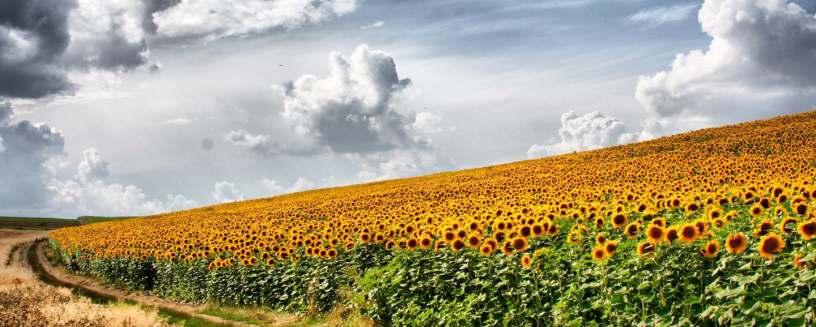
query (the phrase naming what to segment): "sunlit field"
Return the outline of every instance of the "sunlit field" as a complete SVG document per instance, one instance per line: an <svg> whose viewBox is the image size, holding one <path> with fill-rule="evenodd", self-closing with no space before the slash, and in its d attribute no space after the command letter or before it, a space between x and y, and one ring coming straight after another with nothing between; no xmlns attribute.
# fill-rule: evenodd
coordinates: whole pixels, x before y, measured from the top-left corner
<svg viewBox="0 0 816 327"><path fill-rule="evenodd" d="M139 290L179 301L268 307L319 316L337 310L395 326L591 325L816 325L816 185L816 112L730 126L703 130L631 145L428 176L305 192L148 217L58 229L50 233L52 247L60 253L64 265L78 274L92 275L123 288Z"/></svg>

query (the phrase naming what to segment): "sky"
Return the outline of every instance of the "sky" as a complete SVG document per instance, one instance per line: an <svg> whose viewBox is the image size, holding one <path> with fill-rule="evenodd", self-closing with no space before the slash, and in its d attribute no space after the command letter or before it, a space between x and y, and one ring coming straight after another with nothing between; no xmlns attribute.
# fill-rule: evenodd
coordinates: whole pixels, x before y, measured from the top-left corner
<svg viewBox="0 0 816 327"><path fill-rule="evenodd" d="M721 0L687 1L633 0L470 1L432 0L11 0L0 3L0 215L67 217L82 215L144 215L299 191L489 165L641 141L686 131L810 110L816 105L816 0Z"/></svg>

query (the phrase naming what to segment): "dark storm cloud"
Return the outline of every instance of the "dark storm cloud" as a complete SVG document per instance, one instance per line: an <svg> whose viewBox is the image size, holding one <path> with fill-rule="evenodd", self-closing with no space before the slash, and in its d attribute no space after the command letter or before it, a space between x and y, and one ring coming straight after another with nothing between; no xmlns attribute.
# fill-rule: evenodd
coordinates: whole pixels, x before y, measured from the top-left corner
<svg viewBox="0 0 816 327"><path fill-rule="evenodd" d="M46 171L46 164L48 160L63 153L64 143L63 135L46 125L39 125L26 121L11 123L12 109L8 102L0 102L0 136L3 140L4 151L0 152L0 207L9 208L15 208L23 206L33 208L44 206L47 200L47 187L44 178Z"/></svg>
<svg viewBox="0 0 816 327"><path fill-rule="evenodd" d="M0 3L0 96L27 98L37 98L56 93L71 91L73 86L66 78L64 70L57 62L69 45L70 37L68 30L68 15L75 6L75 2L70 0L7 0Z"/></svg>
<svg viewBox="0 0 816 327"><path fill-rule="evenodd" d="M154 36L158 30L158 26L155 22L153 18L153 14L166 10L180 3L182 0L144 0L145 8L145 13L142 20L142 26L145 31L146 32Z"/></svg>

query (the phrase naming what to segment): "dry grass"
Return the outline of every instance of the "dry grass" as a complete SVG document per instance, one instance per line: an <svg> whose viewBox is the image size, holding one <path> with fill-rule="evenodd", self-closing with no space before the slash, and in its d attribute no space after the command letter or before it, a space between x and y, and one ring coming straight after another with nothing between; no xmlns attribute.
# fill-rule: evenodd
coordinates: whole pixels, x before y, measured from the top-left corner
<svg viewBox="0 0 816 327"><path fill-rule="evenodd" d="M34 277L31 271L24 267L19 257L12 258L9 265L5 265L16 245L34 240L45 235L41 232L21 232L0 231L0 287L0 326L134 326L163 326L167 325L159 318L157 311L147 311L135 306L124 305L110 306L95 304L85 298L73 297L69 289L52 287L41 283Z"/></svg>

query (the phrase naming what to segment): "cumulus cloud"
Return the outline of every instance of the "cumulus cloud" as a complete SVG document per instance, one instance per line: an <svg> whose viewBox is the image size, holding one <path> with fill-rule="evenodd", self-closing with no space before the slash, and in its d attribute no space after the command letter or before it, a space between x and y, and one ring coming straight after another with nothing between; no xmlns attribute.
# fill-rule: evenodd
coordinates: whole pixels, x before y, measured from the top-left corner
<svg viewBox="0 0 816 327"><path fill-rule="evenodd" d="M213 193L212 191L212 196L215 201L221 203L240 201L244 199L244 196L236 186L233 182L221 181L216 183L215 182Z"/></svg>
<svg viewBox="0 0 816 327"><path fill-rule="evenodd" d="M627 17L626 20L632 23L638 24L650 28L657 27L664 24L683 21L689 18L698 6L698 4L682 4L673 6L659 7L639 10L639 11Z"/></svg>
<svg viewBox="0 0 816 327"><path fill-rule="evenodd" d="M170 6L166 10L158 11L152 15L156 28L157 33L162 37L171 38L203 38L208 40L230 36L258 33L278 28L283 29L292 29L305 25L318 23L353 12L357 6L357 0L275 0L271 1L263 0L227 1L217 0L189 0Z"/></svg>
<svg viewBox="0 0 816 327"><path fill-rule="evenodd" d="M47 202L46 179L49 174L48 163L53 159L63 154L64 146L64 139L61 133L45 124L36 124L25 120L17 122L12 121L12 105L6 101L0 101L0 135L4 150L0 152L0 208L17 208L24 207L37 209L46 207Z"/></svg>
<svg viewBox="0 0 816 327"><path fill-rule="evenodd" d="M385 22L381 20L377 20L379 21L375 21L370 24L359 27L363 30L373 29L381 27L385 25Z"/></svg>
<svg viewBox="0 0 816 327"><path fill-rule="evenodd" d="M290 187L286 187L279 184L274 180L266 178L262 179L261 182L264 186L270 193L270 195L275 195L279 194L292 193L313 189L317 186L317 184L303 177L299 177Z"/></svg>
<svg viewBox="0 0 816 327"><path fill-rule="evenodd" d="M360 45L348 59L336 51L331 53L329 61L330 76L321 79L307 74L281 87L284 103L283 117L299 135L306 137L321 146L326 146L336 153L367 153L420 146L421 142L412 137L409 133L410 126L413 122L413 118L396 111L394 99L400 92L411 84L410 79L399 79L393 58L383 51L371 50L365 45Z"/></svg>
<svg viewBox="0 0 816 327"><path fill-rule="evenodd" d="M109 163L103 159L96 149L90 148L83 151L83 158L78 166L75 179L66 180L52 179L47 186L52 201L50 210L65 213L72 213L78 215L145 215L187 209L197 206L197 203L181 195L169 195L163 200L149 198L142 189L134 185L124 185L116 183L110 183L106 180L110 177Z"/></svg>
<svg viewBox="0 0 816 327"><path fill-rule="evenodd" d="M432 134L451 131L455 131L457 129L454 127L444 127L443 124L444 119L440 116L430 112L425 111L415 114L414 121L411 125L412 129L420 133Z"/></svg>
<svg viewBox="0 0 816 327"><path fill-rule="evenodd" d="M415 176L433 172L451 169L455 166L453 161L441 154L436 149L418 150L411 150L397 149L392 151L363 155L356 158L361 164L361 170L358 174L358 178L362 181L373 181Z"/></svg>
<svg viewBox="0 0 816 327"><path fill-rule="evenodd" d="M553 143L541 145L537 144L530 147L527 153L529 158L567 153L577 151L589 150L633 141L635 136L627 131L626 126L616 118L595 111L582 115L578 115L573 110L561 115L561 126L558 132L560 140Z"/></svg>
<svg viewBox="0 0 816 327"><path fill-rule="evenodd" d="M312 144L301 144L291 143L282 145L273 140L271 136L263 134L253 134L244 130L232 130L225 137L226 141L236 146L244 148L253 153L266 158L274 157L280 155L307 156L311 156L327 152L329 149Z"/></svg>
<svg viewBox="0 0 816 327"><path fill-rule="evenodd" d="M103 160L96 149L92 148L87 148L83 153L83 159L78 166L77 179L83 183L87 183L95 181L100 181L106 179L110 174L109 168L109 163Z"/></svg>
<svg viewBox="0 0 816 327"><path fill-rule="evenodd" d="M759 109L772 109L778 112L802 109L788 107L791 99L814 95L816 88L816 17L794 3L788 3L783 0L706 0L699 11L698 18L702 28L712 39L707 50L695 50L676 56L669 70L659 72L651 76L641 76L636 86L636 99L650 113L659 118L681 115L710 115L721 112L735 102Z"/></svg>
<svg viewBox="0 0 816 327"><path fill-rule="evenodd" d="M77 88L67 74L74 71L104 70L118 72L128 71L147 64L149 60L151 42L171 41L178 38L189 39L203 38L209 40L236 35L264 32L277 28L291 29L308 24L314 24L354 11L357 5L355 0L273 0L225 1L213 0L9 0L0 5L0 96L35 99L57 94L72 94ZM149 72L158 72L162 65L154 63L147 68Z"/></svg>

